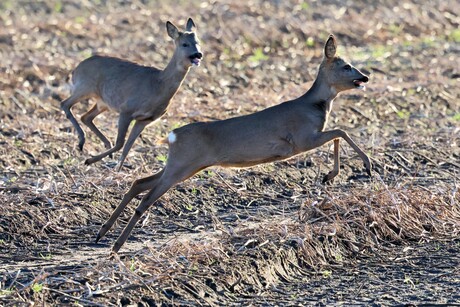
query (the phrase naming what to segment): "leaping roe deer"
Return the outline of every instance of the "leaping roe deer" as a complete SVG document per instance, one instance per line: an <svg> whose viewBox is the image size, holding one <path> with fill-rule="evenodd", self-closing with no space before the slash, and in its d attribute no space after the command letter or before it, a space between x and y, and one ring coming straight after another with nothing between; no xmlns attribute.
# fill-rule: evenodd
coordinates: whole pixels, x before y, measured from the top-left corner
<svg viewBox="0 0 460 307"><path fill-rule="evenodd" d="M109 219L102 227L97 235L96 243L104 236L130 201L143 191L150 190L142 199L134 214L113 246L113 252L117 252L127 239L133 228L145 211L160 197L174 185L192 176L201 170L214 165L226 167L246 167L268 162L285 159L320 146L330 141L334 141L334 169L325 176L324 181L329 181L339 174L339 138L344 139L357 153L363 161L368 174L371 175L371 163L369 158L354 142L345 131L339 129L324 131L334 98L338 93L349 89L364 88L363 83L368 82L368 77L336 55L336 39L331 34L325 45L325 54L316 79L312 86L303 96L252 114L213 122L200 122L187 125L172 131L164 142L169 145L169 154L166 166L156 174L135 181Z"/></svg>
<svg viewBox="0 0 460 307"><path fill-rule="evenodd" d="M61 107L77 131L79 139L78 149L82 150L85 142L85 135L71 111L71 107L79 101L92 97L99 98L97 103L86 113L81 117L81 121L90 128L105 145L106 151L85 161L85 164L91 164L119 150L124 146L117 169L120 170L128 153L136 139L147 125L160 117L165 113L170 101L178 90L192 65L199 66L203 56L200 47L193 20L189 18L186 25L186 31L182 32L170 22L166 23L167 33L175 41L175 51L170 61L163 71L153 67L142 66L135 63L113 57L99 56L93 56L81 62L72 73L72 80L73 86L71 96L61 103ZM111 143L93 123L94 118L109 108L119 113L117 138L113 148ZM125 145L125 139L130 123L135 121Z"/></svg>

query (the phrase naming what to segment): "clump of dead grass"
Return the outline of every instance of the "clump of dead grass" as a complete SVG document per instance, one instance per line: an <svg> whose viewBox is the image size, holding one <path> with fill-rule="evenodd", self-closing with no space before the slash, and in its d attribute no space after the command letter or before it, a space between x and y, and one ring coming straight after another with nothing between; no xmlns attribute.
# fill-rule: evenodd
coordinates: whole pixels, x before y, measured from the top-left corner
<svg viewBox="0 0 460 307"><path fill-rule="evenodd" d="M435 240L447 240L457 238L460 233L460 195L455 184L446 184L435 191L419 186L412 187L390 186L377 180L370 186L337 192L326 190L326 197L307 200L299 211L250 222L243 222L235 229L221 229L210 231L194 236L181 236L169 241L160 248L150 248L146 254L140 256L138 260L143 271L162 279L162 285L171 285L180 297L189 295L193 298L199 298L209 302L216 302L215 292L247 294L265 290L275 286L278 282L293 280L321 270L325 267L350 264L357 258L377 254L391 245L403 245L408 243Z"/></svg>

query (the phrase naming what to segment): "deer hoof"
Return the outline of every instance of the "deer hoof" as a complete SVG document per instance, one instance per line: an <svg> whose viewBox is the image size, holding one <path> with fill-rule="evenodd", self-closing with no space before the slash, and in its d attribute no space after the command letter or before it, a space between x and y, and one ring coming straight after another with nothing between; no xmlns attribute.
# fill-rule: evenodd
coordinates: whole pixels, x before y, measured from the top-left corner
<svg viewBox="0 0 460 307"><path fill-rule="evenodd" d="M95 162L91 159L93 158L89 158L87 159L86 159L84 163L85 165L89 165Z"/></svg>
<svg viewBox="0 0 460 307"><path fill-rule="evenodd" d="M330 178L330 174L328 174L324 176L322 182L324 184L332 184L334 179L334 177Z"/></svg>
<svg viewBox="0 0 460 307"><path fill-rule="evenodd" d="M118 254L119 249L120 251L121 245L118 241L116 241L113 246L111 252L113 254Z"/></svg>
<svg viewBox="0 0 460 307"><path fill-rule="evenodd" d="M369 177L372 177L372 173L370 169L367 168L366 171Z"/></svg>
<svg viewBox="0 0 460 307"><path fill-rule="evenodd" d="M364 165L366 169L366 172L370 178L371 176L372 178L371 165L367 166L368 165Z"/></svg>

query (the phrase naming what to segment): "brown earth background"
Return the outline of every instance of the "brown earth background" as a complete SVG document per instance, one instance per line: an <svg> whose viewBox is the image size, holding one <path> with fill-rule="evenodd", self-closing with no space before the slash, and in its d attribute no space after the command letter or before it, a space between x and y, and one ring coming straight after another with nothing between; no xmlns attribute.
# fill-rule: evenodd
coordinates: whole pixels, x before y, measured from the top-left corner
<svg viewBox="0 0 460 307"><path fill-rule="evenodd" d="M384 305L433 304L460 307L460 189L460 104L459 100L460 8L459 1L238 1L0 1L0 306L75 304L101 306L124 305ZM110 247L125 224L138 200L133 201L108 236L96 245L94 236L135 179L154 173L163 167L168 149L155 143L172 129L191 122L222 119L254 112L303 94L314 80L328 33L337 35L338 53L371 76L366 91L351 90L338 96L327 128L343 128L373 159L374 177L366 177L360 159L347 144L341 144L341 173L332 185L321 185L321 179L333 166L330 144L286 161L244 169L210 168L171 189L147 212L117 257L109 257ZM205 56L201 66L191 70L164 117L149 126L135 143L121 172L113 170L119 154L87 167L82 161L104 148L90 132L83 152L78 151L76 134L58 104L69 95L68 75L79 62L94 53L111 55L163 69L173 52L173 43L164 30L167 19L182 28L189 16L195 20ZM113 140L116 132L116 114L107 112L96 119L96 125ZM75 114L81 115L91 104L81 103L74 107Z"/></svg>

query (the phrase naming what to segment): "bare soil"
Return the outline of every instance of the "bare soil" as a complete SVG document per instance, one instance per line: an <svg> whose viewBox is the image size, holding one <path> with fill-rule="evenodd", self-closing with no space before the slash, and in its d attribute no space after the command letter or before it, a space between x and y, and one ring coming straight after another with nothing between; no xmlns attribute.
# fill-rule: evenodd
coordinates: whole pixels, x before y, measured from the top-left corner
<svg viewBox="0 0 460 307"><path fill-rule="evenodd" d="M335 1L157 1L52 1L2 1L0 7L0 305L11 306L72 304L109 306L116 305L431 305L460 306L460 202L459 183L460 161L460 89L459 84L460 22L458 1ZM349 91L337 97L328 128L342 127L372 157L374 177L367 177L358 156L344 143L341 149L341 172L332 185L321 185L321 179L332 167L331 146L327 145L289 160L245 169L210 168L171 189L147 212L119 254L110 256L110 247L129 218L138 201L133 201L114 229L98 244L93 243L99 229L134 180L154 173L163 167L168 149L155 143L172 129L191 122L219 119L251 113L303 94L314 79L322 54L323 44L330 32L337 36L340 55L371 75L366 91ZM164 23L169 20L182 27L189 16L196 21L205 59L200 67L191 70L164 117L149 126L136 142L121 172L114 171L119 154L87 167L82 161L103 149L103 145L88 131L84 151L78 151L76 134L58 105L69 94L68 75L78 62L97 52L163 68L171 55L173 44L166 34ZM107 111L95 122L112 140L116 133L116 115ZM78 104L74 110L79 116L90 107L91 102Z"/></svg>

